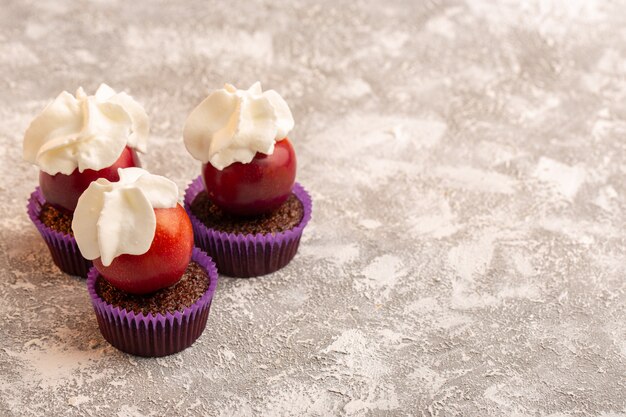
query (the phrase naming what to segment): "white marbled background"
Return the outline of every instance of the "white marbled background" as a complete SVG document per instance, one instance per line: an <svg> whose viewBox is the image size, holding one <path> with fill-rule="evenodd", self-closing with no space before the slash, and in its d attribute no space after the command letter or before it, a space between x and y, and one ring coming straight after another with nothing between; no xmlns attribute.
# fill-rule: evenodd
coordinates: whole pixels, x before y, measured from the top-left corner
<svg viewBox="0 0 626 417"><path fill-rule="evenodd" d="M354 416L579 416L626 417L626 180L626 3L622 1L350 1L165 2L3 0L0 9L0 358L0 416L174 416L331 415ZM296 259L283 271L254 280L222 278L205 334L186 352L162 359L139 359L116 351L100 336L83 281L56 271L45 246L25 214L26 199L37 183L37 170L21 161L21 139L29 122L60 90L95 89L101 81L128 92L145 105L153 124L150 152L142 158L149 170L174 178L183 190L200 168L185 152L180 135L186 114L212 89L230 81L245 88L257 79L277 90L290 102L297 124L292 136L299 158L298 179L315 197L314 215Z"/></svg>

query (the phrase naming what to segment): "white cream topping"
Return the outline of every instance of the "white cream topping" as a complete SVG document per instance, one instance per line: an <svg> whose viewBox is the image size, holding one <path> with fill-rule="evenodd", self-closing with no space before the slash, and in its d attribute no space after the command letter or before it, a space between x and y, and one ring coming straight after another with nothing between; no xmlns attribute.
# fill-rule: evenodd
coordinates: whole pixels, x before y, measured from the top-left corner
<svg viewBox="0 0 626 417"><path fill-rule="evenodd" d="M222 89L213 92L191 112L184 127L183 136L186 148L194 158L204 163L210 162L214 167L220 170L235 162L249 163L258 151L268 155L273 153L275 142L285 138L294 125L292 114L285 100L273 90L263 91L258 81L247 90L240 90L229 84Z"/></svg>
<svg viewBox="0 0 626 417"><path fill-rule="evenodd" d="M178 202L178 188L175 183L164 177L151 174L140 168L121 168L117 170L121 179L117 182L111 182L103 178L93 181L79 199L72 222L72 229L80 251L85 258L92 260L100 257L103 265L108 266L118 256L123 254L140 255L148 251L155 236L156 222L155 208L174 208Z"/></svg>
<svg viewBox="0 0 626 417"><path fill-rule="evenodd" d="M94 96L88 96L81 87L77 90L76 97L65 91L60 94L32 121L25 134L23 144L23 156L28 162L38 165L41 170L51 175L59 173L69 175L77 168L81 172L87 169L98 170L111 166L119 157L126 145L145 153L149 129L148 117L142 106L126 93L117 93L105 84L101 84Z"/></svg>

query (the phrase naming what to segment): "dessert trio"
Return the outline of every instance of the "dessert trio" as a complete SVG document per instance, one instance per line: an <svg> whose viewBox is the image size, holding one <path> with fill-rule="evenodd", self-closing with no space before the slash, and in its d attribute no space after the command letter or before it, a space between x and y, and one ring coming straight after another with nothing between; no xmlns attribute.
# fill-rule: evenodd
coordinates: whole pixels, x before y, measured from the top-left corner
<svg viewBox="0 0 626 417"><path fill-rule="evenodd" d="M295 124L286 101L274 90L263 91L258 81L245 91L228 84L213 92L190 113L183 130L183 141L191 157L201 162L200 175L191 182L184 195L184 205L179 204L179 189L173 181L142 169L139 155L148 151L149 120L144 108L125 92L118 93L103 83L92 96L79 87L75 95L63 91L32 121L25 134L23 144L24 159L40 168L39 185L30 196L26 211L49 248L53 261L63 272L87 278L87 287L101 333L106 340L121 351L142 356L163 356L178 352L190 346L204 331L218 280L218 273L235 277L252 277L271 273L287 265L296 254L302 233L311 216L312 203L309 194L296 181L296 153L287 136Z"/></svg>

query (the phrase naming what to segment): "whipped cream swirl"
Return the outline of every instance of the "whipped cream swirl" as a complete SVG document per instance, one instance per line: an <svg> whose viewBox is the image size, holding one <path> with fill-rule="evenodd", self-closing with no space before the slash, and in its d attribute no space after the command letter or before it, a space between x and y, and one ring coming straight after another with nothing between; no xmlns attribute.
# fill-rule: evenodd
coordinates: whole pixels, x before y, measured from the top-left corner
<svg viewBox="0 0 626 417"><path fill-rule="evenodd" d="M123 254L138 255L144 254L149 250L155 235L156 221L155 208L174 208L178 202L178 188L175 183L164 177L151 174L140 168L120 168L118 171L120 179L117 183L101 178L93 182L79 198L72 222L72 229L80 251L85 258L92 260L100 257L103 265L109 266L116 257Z"/></svg>
<svg viewBox="0 0 626 417"><path fill-rule="evenodd" d="M285 138L294 125L292 114L285 100L275 90L262 91L261 85L258 81L247 90L240 90L227 83L224 88L213 92L191 112L184 127L183 136L186 148L194 158L204 163L210 163L220 171L234 162L249 163L258 151L268 155L273 153L275 142Z"/></svg>
<svg viewBox="0 0 626 417"><path fill-rule="evenodd" d="M145 153L149 129L149 118L142 106L126 93L117 93L105 84L101 84L94 96L88 96L82 88L78 89L75 96L65 91L59 94L31 123L24 136L23 149L24 159L31 163L38 165L41 170L51 175L59 173L69 175L77 168L81 172L86 169L99 170L110 166L118 159L126 145Z"/></svg>

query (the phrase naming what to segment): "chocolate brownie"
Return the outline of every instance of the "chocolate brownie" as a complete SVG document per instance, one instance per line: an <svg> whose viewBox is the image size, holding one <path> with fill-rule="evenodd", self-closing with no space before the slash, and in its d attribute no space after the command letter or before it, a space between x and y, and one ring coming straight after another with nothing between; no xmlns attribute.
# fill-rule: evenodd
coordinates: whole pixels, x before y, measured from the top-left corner
<svg viewBox="0 0 626 417"><path fill-rule="evenodd" d="M259 234L278 233L292 229L298 225L302 219L304 214L304 209L300 200L293 194L278 208L270 213L252 217L239 217L226 213L210 201L206 191L202 191L196 197L191 205L191 212L209 228L224 232L236 234Z"/></svg>
<svg viewBox="0 0 626 417"><path fill-rule="evenodd" d="M42 207L39 218L42 223L54 230L61 233L66 234L73 235L71 227L73 216L70 214L59 210L55 208L51 205L46 202Z"/></svg>
<svg viewBox="0 0 626 417"><path fill-rule="evenodd" d="M96 283L96 293L106 302L114 306L137 313L142 312L145 316L149 313L155 314L158 313L164 314L167 312L183 311L186 307L189 307L201 297L207 290L209 286L208 274L195 262L191 262L179 282L173 286L159 290L154 293L145 295L135 295L124 292L113 286L101 276L98 276Z"/></svg>

